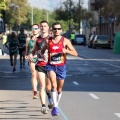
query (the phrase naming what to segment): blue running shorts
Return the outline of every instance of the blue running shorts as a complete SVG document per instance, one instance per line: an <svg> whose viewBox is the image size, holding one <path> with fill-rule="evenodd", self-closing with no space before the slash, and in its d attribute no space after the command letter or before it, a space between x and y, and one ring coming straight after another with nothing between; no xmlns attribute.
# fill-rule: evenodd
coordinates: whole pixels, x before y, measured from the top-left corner
<svg viewBox="0 0 120 120"><path fill-rule="evenodd" d="M47 72L52 71L54 71L56 74L56 78L59 80L64 80L66 76L66 65L62 66L56 66L48 64L47 63L46 68Z"/></svg>

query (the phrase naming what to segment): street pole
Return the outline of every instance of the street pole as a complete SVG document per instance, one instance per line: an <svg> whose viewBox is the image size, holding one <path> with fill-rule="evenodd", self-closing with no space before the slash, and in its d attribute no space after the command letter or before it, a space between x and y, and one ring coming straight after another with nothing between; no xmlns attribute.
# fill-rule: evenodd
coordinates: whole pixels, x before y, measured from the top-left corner
<svg viewBox="0 0 120 120"><path fill-rule="evenodd" d="M46 12L47 21L48 23L48 12Z"/></svg>
<svg viewBox="0 0 120 120"><path fill-rule="evenodd" d="M80 13L79 15L79 35L80 33ZM80 0L79 1L79 14L80 12Z"/></svg>
<svg viewBox="0 0 120 120"><path fill-rule="evenodd" d="M101 18L101 5L100 7L99 10L100 8L99 15L100 13L99 18L100 16L99 20L100 18L99 27L99 33L101 36L101 21L102 23Z"/></svg>
<svg viewBox="0 0 120 120"><path fill-rule="evenodd" d="M33 7L32 5L31 14L31 23L33 26Z"/></svg>

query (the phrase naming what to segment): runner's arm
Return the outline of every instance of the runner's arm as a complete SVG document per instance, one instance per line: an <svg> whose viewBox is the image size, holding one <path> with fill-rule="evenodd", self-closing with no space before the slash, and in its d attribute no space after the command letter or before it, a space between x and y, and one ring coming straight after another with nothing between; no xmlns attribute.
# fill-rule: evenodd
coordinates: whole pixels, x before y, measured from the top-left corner
<svg viewBox="0 0 120 120"><path fill-rule="evenodd" d="M77 52L69 40L65 38L64 40L64 44L65 48L63 48L63 53L67 53L74 56L78 56L78 53Z"/></svg>
<svg viewBox="0 0 120 120"><path fill-rule="evenodd" d="M28 45L30 38L27 38L26 41L26 53L25 51L26 55L28 55L29 49Z"/></svg>

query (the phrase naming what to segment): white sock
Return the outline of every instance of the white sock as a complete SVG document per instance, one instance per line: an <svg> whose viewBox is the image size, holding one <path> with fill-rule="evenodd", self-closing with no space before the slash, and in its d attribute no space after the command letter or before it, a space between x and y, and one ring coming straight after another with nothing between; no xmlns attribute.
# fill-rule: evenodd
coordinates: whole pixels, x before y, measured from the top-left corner
<svg viewBox="0 0 120 120"><path fill-rule="evenodd" d="M53 98L53 103L54 107L57 107L57 93L58 92L54 91L52 93L51 91L52 100Z"/></svg>
<svg viewBox="0 0 120 120"><path fill-rule="evenodd" d="M57 103L58 104L61 98L62 94L62 92L58 94L58 98Z"/></svg>

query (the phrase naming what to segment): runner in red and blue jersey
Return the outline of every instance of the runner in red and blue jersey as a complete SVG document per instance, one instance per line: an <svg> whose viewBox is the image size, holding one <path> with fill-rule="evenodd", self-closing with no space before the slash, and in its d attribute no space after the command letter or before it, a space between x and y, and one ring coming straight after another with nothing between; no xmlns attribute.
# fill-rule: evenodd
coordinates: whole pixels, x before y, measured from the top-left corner
<svg viewBox="0 0 120 120"><path fill-rule="evenodd" d="M58 103L60 100L62 93L62 89L64 82L64 80L66 76L66 55L67 53L73 55L73 56L77 56L77 52L76 51L69 40L62 36L61 37L62 28L61 24L59 22L55 22L54 24L53 22L52 28L53 36L49 38L48 45L48 62L46 66L47 74L48 72L48 77L50 78L52 85L52 92L53 104L54 106L51 113L53 117L54 116L60 115L59 114L58 107Z"/></svg>

